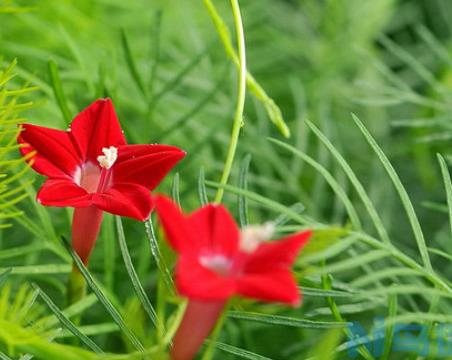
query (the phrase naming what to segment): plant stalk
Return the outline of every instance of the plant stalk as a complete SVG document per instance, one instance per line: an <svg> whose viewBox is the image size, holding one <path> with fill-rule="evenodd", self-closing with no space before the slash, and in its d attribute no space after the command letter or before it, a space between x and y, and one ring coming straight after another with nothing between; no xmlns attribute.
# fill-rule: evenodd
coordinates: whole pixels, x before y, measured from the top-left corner
<svg viewBox="0 0 452 360"><path fill-rule="evenodd" d="M238 143L238 139L240 134L240 129L243 124L243 113L245 104L246 90L246 75L247 77L246 61L245 40L242 20L238 0L231 0L231 4L237 38L239 58L238 96L233 123L232 132L224 167L220 182L220 184L225 185L227 184L231 171ZM224 188L220 187L217 191L215 199L215 203L221 203L224 193Z"/></svg>

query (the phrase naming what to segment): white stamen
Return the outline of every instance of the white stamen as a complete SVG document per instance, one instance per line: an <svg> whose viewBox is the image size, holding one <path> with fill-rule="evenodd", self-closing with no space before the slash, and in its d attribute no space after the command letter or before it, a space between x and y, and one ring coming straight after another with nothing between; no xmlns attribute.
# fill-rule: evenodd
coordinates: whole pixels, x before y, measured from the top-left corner
<svg viewBox="0 0 452 360"><path fill-rule="evenodd" d="M242 228L240 235L240 250L247 253L251 253L255 251L261 243L269 239L273 236L275 228L275 224L272 222L267 222L262 225L249 225Z"/></svg>
<svg viewBox="0 0 452 360"><path fill-rule="evenodd" d="M113 146L108 147L110 148L102 148L102 151L104 155L97 156L97 160L102 168L109 169L111 168L117 159L117 148Z"/></svg>

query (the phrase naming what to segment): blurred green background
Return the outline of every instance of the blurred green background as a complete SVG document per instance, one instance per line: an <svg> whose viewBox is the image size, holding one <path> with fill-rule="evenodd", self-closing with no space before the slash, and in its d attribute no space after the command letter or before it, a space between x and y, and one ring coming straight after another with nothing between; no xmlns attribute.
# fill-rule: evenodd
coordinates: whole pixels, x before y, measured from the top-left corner
<svg viewBox="0 0 452 360"><path fill-rule="evenodd" d="M394 166L414 205L429 248L434 270L448 282L452 276L450 229L445 191L436 152L450 160L452 79L452 2L445 0L258 0L241 0L241 6L245 31L248 68L281 110L293 136L286 140L269 120L264 105L248 92L244 120L230 184L240 186L239 176L242 159L250 153L251 159L247 180L249 190L284 206L303 204L303 213L318 227L327 226L324 236L328 245L350 239L339 235L352 227L343 202L334 193L323 176L297 156L267 139L272 137L288 143L326 168L349 197L363 225L363 232L378 237L365 205L339 163L308 127L305 120L313 122L343 156L359 178L373 203L393 244L403 253L420 262L420 257L410 224L396 191L379 160L353 121L351 113L356 114L375 138ZM16 75L10 87L39 86L21 99L34 102L34 106L20 114L27 122L64 129L68 124L55 95L55 74L59 76L67 107L66 116L72 117L98 97L112 97L130 143L160 142L177 145L189 153L158 190L171 193L172 178L177 171L181 203L186 210L198 207L198 174L203 168L206 180L219 181L226 154L236 99L237 69L228 57L202 1L189 0L151 1L89 0L31 1L0 1L0 59L4 67L17 57ZM275 359L304 359L324 331L233 320L226 322L221 341ZM69 234L70 210L34 207L33 191L29 188L29 198L15 206L25 212L24 219L0 233L0 250L46 242L57 243L59 234ZM113 219L107 218L90 268L105 284L127 311L131 311L130 284L114 239ZM344 291L348 286L366 290L397 285L427 286L428 282L414 277L400 277L390 255L370 263L350 265L333 276ZM152 299L159 274L148 249L142 224L125 220L127 242L139 274ZM306 295L303 309L286 311L269 305L238 305L264 313L285 312L293 318L339 321L331 312L327 298ZM358 320L368 325L375 315L388 316L388 297L378 300L347 298L338 300L342 314L349 320ZM412 293L399 296L399 313L429 313L450 314L450 301L432 309L431 299ZM0 256L0 267L58 263L56 256L42 249L20 257ZM62 307L65 275L25 273L24 280L37 280ZM313 264L340 262L372 251L365 245L353 242L351 246L335 252L331 258L319 256ZM249 199L251 223L278 218L278 210ZM97 334L98 343L111 351L123 351L114 340L117 333ZM229 1L214 1L220 13L234 34ZM359 285L359 276L383 269L394 269L385 277ZM108 317L95 307L84 316L87 323L103 323ZM227 190L224 202L238 215L237 195ZM145 322L137 314L134 326L146 337ZM312 278L303 279L308 287L318 287L315 271ZM35 178L34 189L44 180L28 172L26 178ZM299 224L290 223L281 232L299 228ZM417 357L397 354L389 359ZM209 198L213 200L214 188L208 187ZM347 358L347 354L338 352L338 359ZM39 229L30 230L29 222ZM227 353L217 353L220 360Z"/></svg>

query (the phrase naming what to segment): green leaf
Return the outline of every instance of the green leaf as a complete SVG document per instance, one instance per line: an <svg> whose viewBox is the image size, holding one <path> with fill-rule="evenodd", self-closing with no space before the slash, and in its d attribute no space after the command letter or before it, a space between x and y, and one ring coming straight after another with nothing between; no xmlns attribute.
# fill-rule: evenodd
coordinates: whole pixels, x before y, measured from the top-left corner
<svg viewBox="0 0 452 360"><path fill-rule="evenodd" d="M309 241L303 248L300 254L300 262L309 261L314 261L318 260L316 256L317 254L322 253L321 257L325 259L324 251L331 250L331 247L335 244L342 241L343 238L348 235L349 231L346 229L338 227L332 227L325 229L319 229L314 231ZM356 240L351 240L349 245L347 242L347 247ZM339 247L339 251L343 251L343 247ZM335 254L338 252L334 252L334 256Z"/></svg>
<svg viewBox="0 0 452 360"><path fill-rule="evenodd" d="M179 207L181 206L180 199L180 195L179 184L180 178L179 173L176 172L173 178L172 189L171 193L173 199Z"/></svg>
<svg viewBox="0 0 452 360"><path fill-rule="evenodd" d="M131 280L135 291L144 309L153 323L157 327L163 327L163 323L158 319L156 312L152 304L147 296L143 287L139 279L132 262L127 246L124 232L121 219L118 215L115 217L117 233L118 240L126 269Z"/></svg>
<svg viewBox="0 0 452 360"><path fill-rule="evenodd" d="M392 325L387 326L385 330L384 351L383 356L382 354L381 360L388 360L391 353L394 335L394 324L390 324ZM388 315L389 319L394 318L397 314L398 310L398 306L397 295L394 294L389 296L388 301Z"/></svg>
<svg viewBox="0 0 452 360"><path fill-rule="evenodd" d="M145 223L146 234L148 238L151 250L152 256L153 256L160 274L163 278L166 285L169 289L174 289L174 285L173 280L171 276L171 273L160 251L159 245L157 240L151 218L151 216Z"/></svg>
<svg viewBox="0 0 452 360"><path fill-rule="evenodd" d="M379 146L360 120L356 116L352 114L353 120L360 130L380 160L393 183L404 207L410 222L424 265L428 271L433 272L433 270L429 256L425 240L420 223L408 194L399 177L395 170L383 151Z"/></svg>
<svg viewBox="0 0 452 360"><path fill-rule="evenodd" d="M340 341L342 337L342 332L337 329L331 329L326 334L322 336L315 346L310 352L313 355L312 360L332 360L336 359L338 354L335 350Z"/></svg>
<svg viewBox="0 0 452 360"><path fill-rule="evenodd" d="M198 181L198 189L199 199L201 206L208 204L208 198L206 189L205 184L205 174L204 169L205 168L201 167L199 172Z"/></svg>
<svg viewBox="0 0 452 360"><path fill-rule="evenodd" d="M312 122L306 120L306 123L312 131L335 158L347 176L354 187L365 207L382 241L389 244L390 240L384 225L368 194L352 169L345 159L328 139Z"/></svg>
<svg viewBox="0 0 452 360"><path fill-rule="evenodd" d="M311 166L323 176L330 186L335 193L342 202L349 216L354 228L361 229L361 223L359 217L355 208L352 202L342 187L328 170L318 162L311 157L305 154L293 147L276 139L270 138L269 139L271 142L293 153L297 157L301 159Z"/></svg>
<svg viewBox="0 0 452 360"><path fill-rule="evenodd" d="M437 154L437 156L440 166L443 179L444 185L446 192L447 201L449 218L449 222L451 233L452 235L452 183L450 174L445 159L439 154Z"/></svg>
<svg viewBox="0 0 452 360"><path fill-rule="evenodd" d="M247 154L243 159L241 165L239 175L239 182L238 187L242 189L247 190L248 183L247 178L251 160L252 158L251 154ZM246 197L242 195L238 195L238 200L239 216L241 228L249 224L248 206Z"/></svg>
<svg viewBox="0 0 452 360"><path fill-rule="evenodd" d="M66 125L70 124L72 120L72 116L67 104L67 100L64 93L61 81L58 70L57 64L52 60L48 60L48 70L51 83L53 91Z"/></svg>
<svg viewBox="0 0 452 360"><path fill-rule="evenodd" d="M47 294L42 291L36 284L32 284L34 289L38 290L39 296L41 297L61 323L63 325L75 336L83 343L96 353L103 353L103 351L88 337L81 332L69 318L64 315L64 314L56 305L50 298Z"/></svg>
<svg viewBox="0 0 452 360"><path fill-rule="evenodd" d="M3 271L0 275L0 287L5 283L11 273L12 269L7 269Z"/></svg>
<svg viewBox="0 0 452 360"><path fill-rule="evenodd" d="M307 219L288 207L281 204L275 201L269 199L261 195L251 191L245 190L229 185L222 185L216 182L206 181L206 185L209 187L216 188L223 187L225 190L235 194L242 195L254 201L255 201L269 209L273 210L276 212L285 214L290 218L302 224L309 224L313 222Z"/></svg>
<svg viewBox="0 0 452 360"><path fill-rule="evenodd" d="M211 344L215 346L217 349L222 350L222 351L233 355L239 358L241 358L251 360L272 360L271 358L265 357L257 354L250 351L239 348L231 345L216 341L212 342L207 340L207 344Z"/></svg>
<svg viewBox="0 0 452 360"><path fill-rule="evenodd" d="M63 237L63 240L67 247L75 264L85 279L88 285L92 290L95 294L98 299L102 304L106 310L112 317L115 322L119 327L127 339L129 339L132 344L136 349L140 351L144 351L144 347L136 336L126 325L122 317L118 311L103 292L92 276L79 257L66 241Z"/></svg>
<svg viewBox="0 0 452 360"><path fill-rule="evenodd" d="M121 28L120 36L121 34L121 43L123 50L126 62L131 76L141 93L145 98L147 94L145 86L136 65L133 54L132 54L130 46L125 30Z"/></svg>
<svg viewBox="0 0 452 360"><path fill-rule="evenodd" d="M19 266L15 266L10 268L11 274L18 275L41 275L62 274L66 274L71 272L71 266L67 264L47 264L45 265L41 265ZM0 271L4 271L4 269L0 268Z"/></svg>
<svg viewBox="0 0 452 360"><path fill-rule="evenodd" d="M238 311L230 311L227 313L227 317L239 320L243 320L261 323L272 325L279 325L299 328L316 329L341 328L346 327L348 324L345 322L336 322L314 321L283 316L265 314L261 313L246 312Z"/></svg>

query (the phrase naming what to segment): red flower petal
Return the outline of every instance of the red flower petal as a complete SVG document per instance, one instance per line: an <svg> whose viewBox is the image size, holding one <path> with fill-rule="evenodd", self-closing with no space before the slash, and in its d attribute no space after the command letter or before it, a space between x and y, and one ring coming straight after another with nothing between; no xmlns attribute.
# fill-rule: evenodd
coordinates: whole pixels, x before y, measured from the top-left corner
<svg viewBox="0 0 452 360"><path fill-rule="evenodd" d="M178 261L176 269L176 282L177 288L180 294L187 297L205 301L220 300L226 299L235 293L235 282L232 278L224 277L202 266L197 259L191 256L181 256Z"/></svg>
<svg viewBox="0 0 452 360"><path fill-rule="evenodd" d="M295 260L300 250L308 241L312 233L311 231L306 231L304 232L298 233L279 240L261 244L257 250L249 256L249 259L245 266L245 271L260 271L263 269L283 267L284 268L289 268Z"/></svg>
<svg viewBox="0 0 452 360"><path fill-rule="evenodd" d="M300 304L300 293L296 285L295 279L288 269L272 269L268 271L259 273L248 273L237 279L237 293L244 296L260 300L271 302L281 302L296 306Z"/></svg>
<svg viewBox="0 0 452 360"><path fill-rule="evenodd" d="M71 125L71 132L74 142L77 146L81 156L86 161L90 161L97 164L97 156L102 155L102 148L111 146L118 147L127 144L123 134L112 103L110 99L101 99L94 102L75 117Z"/></svg>
<svg viewBox="0 0 452 360"><path fill-rule="evenodd" d="M52 177L72 177L77 168L80 164L81 160L76 150L68 132L29 124L21 125L23 129L18 138L18 144L25 144L19 149L24 156L32 151L36 151L36 155L33 158L33 162L32 166L35 171L44 175Z"/></svg>
<svg viewBox="0 0 452 360"><path fill-rule="evenodd" d="M187 220L179 207L172 201L168 198L162 195L155 196L156 210L162 227L165 233L166 238L174 250L180 253L188 253L197 249L196 237L200 235L192 236L194 230L189 228Z"/></svg>
<svg viewBox="0 0 452 360"><path fill-rule="evenodd" d="M217 254L223 254L227 256L232 256L237 253L238 249L239 234L239 230L233 218L223 205L209 204L192 213L188 218L189 228L197 234L199 249Z"/></svg>
<svg viewBox="0 0 452 360"><path fill-rule="evenodd" d="M82 188L69 180L63 179L47 179L41 187L37 195L37 199L41 204L49 206L66 207L64 206L81 207L89 206L92 204L90 195Z"/></svg>
<svg viewBox="0 0 452 360"><path fill-rule="evenodd" d="M153 144L155 145L129 145L121 146L118 150L118 158L114 168L115 178L120 182L136 183L144 186L152 190L160 183L165 176L176 164L180 160L185 156L185 152L174 146L162 145Z"/></svg>
<svg viewBox="0 0 452 360"><path fill-rule="evenodd" d="M115 183L113 187L102 193L96 193L92 194L93 198L93 204L103 210L113 214L133 218L140 221L146 220L149 216L152 209L152 200L148 190L144 187L139 185L123 183Z"/></svg>

